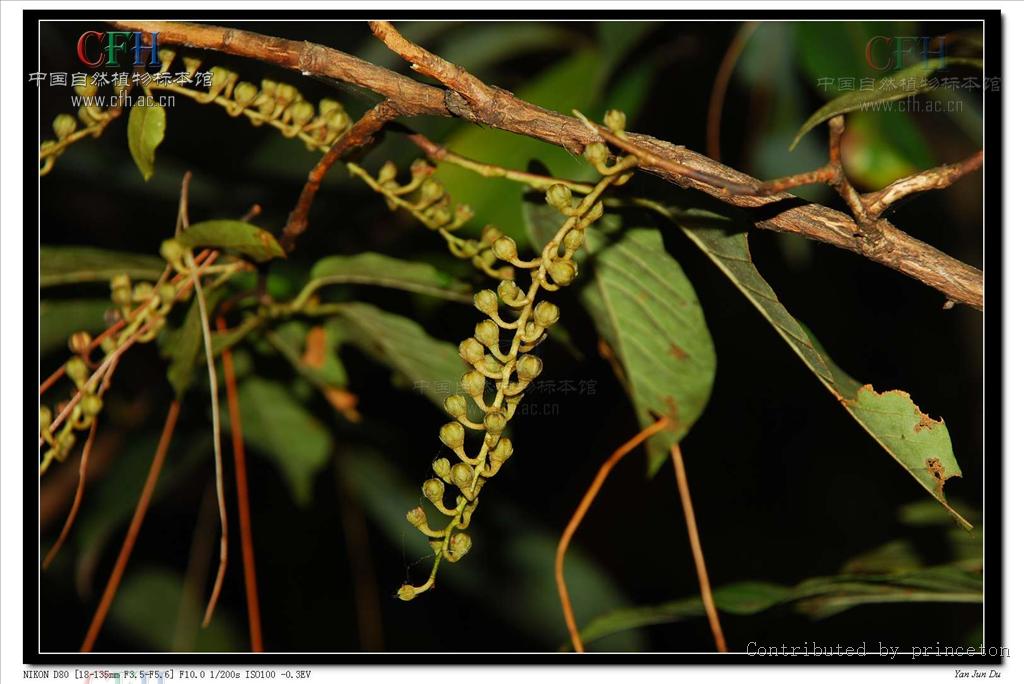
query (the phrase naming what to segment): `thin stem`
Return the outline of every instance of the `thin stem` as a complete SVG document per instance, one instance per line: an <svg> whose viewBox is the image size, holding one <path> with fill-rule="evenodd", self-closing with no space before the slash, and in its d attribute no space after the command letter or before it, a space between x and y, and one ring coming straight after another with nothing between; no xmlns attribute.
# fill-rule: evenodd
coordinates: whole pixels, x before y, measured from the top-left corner
<svg viewBox="0 0 1024 684"><path fill-rule="evenodd" d="M702 600L714 638L717 650L724 653L728 650L717 612L700 542L695 514L685 472L681 451L678 444L674 443L670 446L670 451L692 551L697 572Z"/></svg>
<svg viewBox="0 0 1024 684"><path fill-rule="evenodd" d="M220 551L220 560L216 578L207 607L203 623L204 628L209 625L220 594L228 560L228 523L223 480L223 462L221 450L221 437L218 386L206 303L199 275L191 255L187 255L186 259L192 275L192 283L195 290L199 311L208 371L211 399L216 485L221 530Z"/></svg>
<svg viewBox="0 0 1024 684"><path fill-rule="evenodd" d="M247 609L252 652L263 652L263 646L258 595L247 477L246 461L241 414L237 394L237 386L232 352L226 348L221 355L231 427L231 436L234 458L239 514L239 526L242 549ZM227 327L224 317L217 317L217 327L220 332L226 331Z"/></svg>
<svg viewBox="0 0 1024 684"><path fill-rule="evenodd" d="M740 56L745 48L751 36L761 23L756 21L748 21L741 26L730 43L723 58L716 75L709 101L706 131L707 154L711 159L720 160L721 156L720 141L720 130L725 98L730 80Z"/></svg>
<svg viewBox="0 0 1024 684"><path fill-rule="evenodd" d="M175 399L170 405L161 436L142 491L116 562L112 570L102 597L91 622L80 650L84 652L91 652L111 606L140 530L156 486L180 412L180 403Z"/></svg>
<svg viewBox="0 0 1024 684"><path fill-rule="evenodd" d="M83 447L78 473L78 481L72 505L60 534L58 538L45 557L42 565L43 571L48 568L62 547L75 521L84 493L89 459L97 431L98 417L93 419L86 441Z"/></svg>
<svg viewBox="0 0 1024 684"><path fill-rule="evenodd" d="M565 620L575 651L579 653L584 652L584 647L578 631L564 574L565 557L571 540L611 471L622 458L653 435L669 427L672 421L667 417L662 417L641 431L622 445L602 464L590 486L574 512L562 535L557 548L555 563L555 579Z"/></svg>

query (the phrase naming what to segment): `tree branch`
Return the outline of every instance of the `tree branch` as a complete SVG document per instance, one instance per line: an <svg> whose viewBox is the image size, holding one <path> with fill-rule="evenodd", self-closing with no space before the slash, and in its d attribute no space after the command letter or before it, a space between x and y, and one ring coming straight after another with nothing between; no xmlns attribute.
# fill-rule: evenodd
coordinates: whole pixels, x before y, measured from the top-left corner
<svg viewBox="0 0 1024 684"><path fill-rule="evenodd" d="M209 25L138 21L113 23L120 29L160 32L161 42L214 50L255 59L304 73L333 78L368 89L390 99L400 116L452 116L554 144L579 155L586 145L602 138L577 119L524 102L503 89L485 85L468 72L405 40L390 24L375 21L370 28L394 50L445 85L447 89L433 87L324 46ZM682 187L697 189L729 204L751 210L754 225L761 229L797 234L860 254L935 288L952 301L983 309L982 272L903 232L884 219L876 220L877 238L867 241L854 218L841 212L806 202L787 194L763 196L738 194L728 188L756 186L760 181L683 147L641 134L626 134L624 141L643 153L640 168Z"/></svg>

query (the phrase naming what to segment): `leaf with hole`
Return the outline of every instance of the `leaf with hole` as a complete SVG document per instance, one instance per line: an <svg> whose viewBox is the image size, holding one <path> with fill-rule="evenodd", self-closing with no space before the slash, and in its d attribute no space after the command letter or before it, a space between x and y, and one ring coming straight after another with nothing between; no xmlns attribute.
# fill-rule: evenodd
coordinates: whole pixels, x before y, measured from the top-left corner
<svg viewBox="0 0 1024 684"><path fill-rule="evenodd" d="M674 424L646 441L649 473L654 474L667 459L669 447L684 437L700 416L710 396L716 365L714 346L697 295L678 262L665 250L659 230L651 228L618 229L619 219L609 216L588 228L578 284L580 296L602 339L611 347L621 380L630 397L641 427L655 422L652 413L671 418ZM527 223L535 246L544 245L556 232L565 218L547 205L527 202L525 206Z"/></svg>
<svg viewBox="0 0 1024 684"><path fill-rule="evenodd" d="M906 392L894 390L879 393L869 384L862 384L848 375L832 361L822 346L806 328L790 314L752 263L747 234L735 220L702 210L682 210L643 200L643 205L672 220L722 271L769 322L797 355L862 427L923 487L963 526L970 528L970 523L947 503L944 494L944 485L950 478L962 476L946 426L941 419L932 419L921 411Z"/></svg>
<svg viewBox="0 0 1024 684"><path fill-rule="evenodd" d="M140 104L132 107L129 116L127 130L129 150L131 155L144 179L147 181L154 175L155 153L156 149L163 141L166 125L166 112L161 105L145 106Z"/></svg>

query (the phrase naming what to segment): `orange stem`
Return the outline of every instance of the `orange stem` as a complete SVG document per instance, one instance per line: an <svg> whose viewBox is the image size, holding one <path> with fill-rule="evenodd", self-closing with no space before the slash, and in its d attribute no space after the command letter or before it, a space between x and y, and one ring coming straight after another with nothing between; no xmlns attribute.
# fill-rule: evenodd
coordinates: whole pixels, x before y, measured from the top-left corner
<svg viewBox="0 0 1024 684"><path fill-rule="evenodd" d="M232 353L227 347L222 353L222 360L230 421L237 490L238 494L239 523L243 560L247 607L252 652L263 652L263 646L251 522L241 414L238 400L236 379ZM223 317L218 317L217 322L218 331L223 332L228 328Z"/></svg>
<svg viewBox="0 0 1024 684"><path fill-rule="evenodd" d="M174 399L170 405L160 439L143 488L119 554L80 650L84 652L91 652L111 606L147 511L161 471L180 411L180 402Z"/></svg>
<svg viewBox="0 0 1024 684"><path fill-rule="evenodd" d="M696 567L702 599L715 641L717 650L724 653L728 651L715 604L700 542L695 514L688 486L680 447L674 443L671 447L671 454L691 547Z"/></svg>
<svg viewBox="0 0 1024 684"><path fill-rule="evenodd" d="M89 458L95 438L99 418L94 418L87 438L83 448L79 468L78 481L72 505L58 539L45 557L42 566L45 571L52 562L63 545L74 523L83 497L86 481Z"/></svg>
<svg viewBox="0 0 1024 684"><path fill-rule="evenodd" d="M575 651L581 653L585 651L578 631L564 575L564 563L569 544L575 532L578 528L611 471L622 458L653 435L669 426L672 421L667 417L663 417L644 429L617 449L602 465L566 527L558 544L555 561L555 577L565 620Z"/></svg>

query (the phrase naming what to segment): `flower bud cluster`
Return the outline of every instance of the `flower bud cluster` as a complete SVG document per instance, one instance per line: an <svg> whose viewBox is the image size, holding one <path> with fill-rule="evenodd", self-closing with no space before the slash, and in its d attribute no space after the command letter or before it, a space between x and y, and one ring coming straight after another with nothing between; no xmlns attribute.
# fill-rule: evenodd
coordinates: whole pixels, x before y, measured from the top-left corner
<svg viewBox="0 0 1024 684"><path fill-rule="evenodd" d="M375 179L368 171L353 163L347 164L350 172L361 179L372 189L383 196L389 209L394 211L400 208L408 212L427 228L440 234L446 242L450 252L458 258L467 259L483 272L497 279L513 279L515 271L513 267L501 265L493 247L509 239L493 226L485 226L479 239L458 237L454 233L474 217L473 210L466 204L454 204L450 195L441 183L433 177L436 168L424 160L417 160L411 165L408 182L399 182L397 166L389 161L382 166Z"/></svg>
<svg viewBox="0 0 1024 684"><path fill-rule="evenodd" d="M607 166L610 153L604 148L589 147L586 157L605 177L578 200L566 184L554 183L547 189L547 202L567 217L561 228L535 259L524 262L513 239L496 232L489 249L496 260L505 261L512 270L529 274L530 286L524 291L515 277L503 278L495 290L485 288L474 295L474 306L484 317L476 324L473 335L459 343L459 353L469 368L461 380L462 393L447 397L443 407L453 420L440 427L439 440L452 453L436 459L432 467L434 476L422 484L423 497L449 522L440 530L431 527L421 506L406 514L410 524L424 534L435 553L435 562L429 578L419 586L404 584L396 595L408 601L433 587L441 559L456 562L470 550L472 540L464 531L478 505L483 487L513 455L513 442L504 433L529 385L542 373L543 361L532 352L561 317L558 305L540 298L541 290L553 291L571 283L577 273L575 252L583 246L586 228L601 217L604 209L598 198L609 185L624 183L637 160L630 156ZM390 171L372 182L381 187L394 178ZM455 491L452 505L445 499L448 487Z"/></svg>
<svg viewBox="0 0 1024 684"><path fill-rule="evenodd" d="M77 400L63 424L56 428L51 407L40 405L40 438L46 449L42 457L40 472L44 474L53 461L64 462L77 442L78 433L91 429L103 407L102 397L109 381L96 371L103 367L111 368L107 362L130 338L136 342L150 342L165 326L167 316L178 298L178 287L168 282L152 283L144 281L133 283L127 274L118 274L110 279L110 296L114 314L125 324L115 332L104 333L98 344L87 331L74 332L68 339L68 346L73 355L64 365L64 374L75 385ZM92 360L92 352L97 346L103 351L103 359L97 363Z"/></svg>

